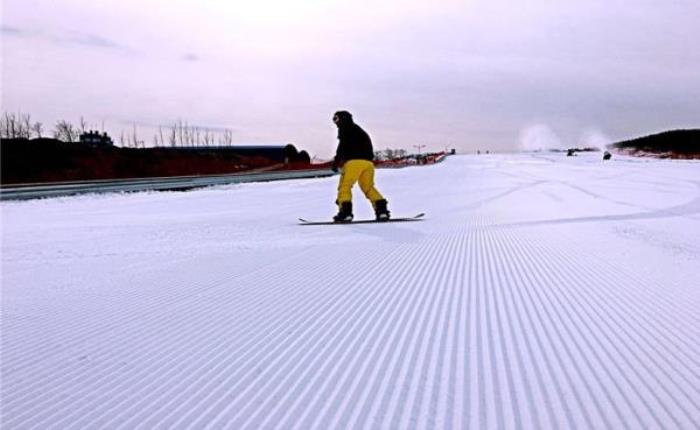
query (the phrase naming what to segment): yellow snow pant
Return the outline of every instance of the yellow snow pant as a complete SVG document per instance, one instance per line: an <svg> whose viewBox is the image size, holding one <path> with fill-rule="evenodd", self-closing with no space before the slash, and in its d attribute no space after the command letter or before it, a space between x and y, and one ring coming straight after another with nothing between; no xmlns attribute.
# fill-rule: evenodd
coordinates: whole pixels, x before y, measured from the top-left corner
<svg viewBox="0 0 700 430"><path fill-rule="evenodd" d="M338 188L337 204L339 205L344 202L352 202L352 194L351 190L355 183L359 182L359 186L367 198L373 203L384 198L374 186L374 164L367 160L357 159L348 161L343 165Z"/></svg>

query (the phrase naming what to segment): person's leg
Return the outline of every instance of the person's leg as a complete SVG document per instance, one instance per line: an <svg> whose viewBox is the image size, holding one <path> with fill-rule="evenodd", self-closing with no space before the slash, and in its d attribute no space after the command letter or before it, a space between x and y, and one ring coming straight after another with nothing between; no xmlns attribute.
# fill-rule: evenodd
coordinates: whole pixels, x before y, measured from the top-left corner
<svg viewBox="0 0 700 430"><path fill-rule="evenodd" d="M352 199L352 188L359 178L362 172L362 165L361 160L350 160L343 165L338 187L338 193L336 203L338 206L338 214L333 217L335 222L349 222L353 220Z"/></svg>
<svg viewBox="0 0 700 430"><path fill-rule="evenodd" d="M339 206L344 202L352 202L352 188L359 178L362 173L363 166L361 162L363 160L350 160L343 165L338 187L338 192L336 202Z"/></svg>
<svg viewBox="0 0 700 430"><path fill-rule="evenodd" d="M373 163L370 161L363 160L363 167L358 178L360 187L367 199L368 199L373 203L379 200L384 200L384 198L380 192L376 188L374 182L375 171Z"/></svg>
<svg viewBox="0 0 700 430"><path fill-rule="evenodd" d="M371 202L375 211L376 219L379 221L387 221L390 217L390 213L387 207L387 201L376 188L374 182L374 166L372 162L367 161L363 170L359 178L359 183L361 188L365 195Z"/></svg>

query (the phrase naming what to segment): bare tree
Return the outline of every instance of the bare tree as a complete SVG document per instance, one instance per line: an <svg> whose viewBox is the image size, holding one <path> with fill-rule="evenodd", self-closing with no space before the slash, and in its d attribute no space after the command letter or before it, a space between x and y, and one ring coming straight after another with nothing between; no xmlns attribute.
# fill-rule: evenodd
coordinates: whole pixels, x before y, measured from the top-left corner
<svg viewBox="0 0 700 430"><path fill-rule="evenodd" d="M194 139L192 135L192 131L190 128L189 123L188 125L186 121L185 123L185 146L192 146L192 141L193 143Z"/></svg>
<svg viewBox="0 0 700 430"><path fill-rule="evenodd" d="M6 117L7 117L7 113L3 113L2 117L0 117L0 138L9 138L8 133L9 135L8 123Z"/></svg>
<svg viewBox="0 0 700 430"><path fill-rule="evenodd" d="M19 124L19 137L28 139L31 138L31 129L32 131L31 116L28 114L22 114L18 114L20 119Z"/></svg>
<svg viewBox="0 0 700 430"><path fill-rule="evenodd" d="M42 138L43 136L43 124L40 122L35 122L32 126L32 130L37 138Z"/></svg>
<svg viewBox="0 0 700 430"><path fill-rule="evenodd" d="M83 134L86 132L86 128L87 124L83 116L80 117L79 125L81 134Z"/></svg>
<svg viewBox="0 0 700 430"><path fill-rule="evenodd" d="M169 130L168 135L168 140L169 144L171 147L175 147L177 143L177 125L173 125Z"/></svg>
<svg viewBox="0 0 700 430"><path fill-rule="evenodd" d="M5 116L8 126L7 138L21 138L21 119L19 114L13 114L15 113L10 114L6 113Z"/></svg>
<svg viewBox="0 0 700 430"><path fill-rule="evenodd" d="M134 123L131 137L132 139L133 146L134 148L138 148L140 144L144 148L145 146L145 142L138 139L137 127Z"/></svg>
<svg viewBox="0 0 700 430"><path fill-rule="evenodd" d="M203 137L204 143L204 145L208 147L212 145L214 140L214 138L213 133L209 130L205 130Z"/></svg>
<svg viewBox="0 0 700 430"><path fill-rule="evenodd" d="M15 138L16 119L15 115L5 112L0 120L0 137L5 138Z"/></svg>
<svg viewBox="0 0 700 430"><path fill-rule="evenodd" d="M15 114L11 114L9 118L10 129L9 136L11 138L15 138L19 137L18 135L19 125L19 121Z"/></svg>
<svg viewBox="0 0 700 430"><path fill-rule="evenodd" d="M194 130L186 121L185 126L185 131L187 144L185 144L189 147L193 147L194 145Z"/></svg>
<svg viewBox="0 0 700 430"><path fill-rule="evenodd" d="M222 141L222 145L225 146L231 146L233 141L233 133L230 129L225 129L223 133Z"/></svg>
<svg viewBox="0 0 700 430"><path fill-rule="evenodd" d="M186 142L185 141L186 136L185 135L185 131L183 125L182 120L178 120L177 126L178 130L179 146L185 146Z"/></svg>
<svg viewBox="0 0 700 430"><path fill-rule="evenodd" d="M194 134L194 129L187 124L187 121L185 124L185 131L187 142L187 146L192 147L194 146L195 139Z"/></svg>
<svg viewBox="0 0 700 430"><path fill-rule="evenodd" d="M56 123L54 134L54 138L68 142L74 142L78 140L79 136L79 130L75 127L69 122L65 120L61 120Z"/></svg>
<svg viewBox="0 0 700 430"><path fill-rule="evenodd" d="M162 126L159 126L159 132L160 142L161 146L165 146L165 144L163 132Z"/></svg>
<svg viewBox="0 0 700 430"><path fill-rule="evenodd" d="M28 130L25 126L26 121L29 121L29 115L25 115L5 112L2 118L2 125L0 125L1 137L14 139L17 138L27 137Z"/></svg>

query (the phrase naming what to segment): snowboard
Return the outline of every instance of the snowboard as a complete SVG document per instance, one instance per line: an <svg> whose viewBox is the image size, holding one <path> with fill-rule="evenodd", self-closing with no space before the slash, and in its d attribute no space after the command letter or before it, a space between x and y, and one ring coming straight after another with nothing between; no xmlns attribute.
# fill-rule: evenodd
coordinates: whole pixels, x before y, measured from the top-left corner
<svg viewBox="0 0 700 430"><path fill-rule="evenodd" d="M420 213L414 216L408 217L390 218L389 220L381 221L377 221L376 219L356 220L349 222L320 221L311 221L301 218L299 220L301 225L346 225L357 224L380 223L405 222L418 221L422 220L425 215L424 213Z"/></svg>

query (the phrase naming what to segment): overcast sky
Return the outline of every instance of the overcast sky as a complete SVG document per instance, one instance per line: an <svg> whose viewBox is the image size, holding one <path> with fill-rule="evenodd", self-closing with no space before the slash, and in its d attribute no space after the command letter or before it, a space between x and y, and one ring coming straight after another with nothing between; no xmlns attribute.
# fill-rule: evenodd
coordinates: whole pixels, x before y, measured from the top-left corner
<svg viewBox="0 0 700 430"><path fill-rule="evenodd" d="M258 0L252 1L94 0L2 0L2 109L27 113L50 129L58 118L77 122L81 115L96 128L102 125L115 136L136 124L142 139L152 141L153 126L171 124L179 119L204 127L233 129L236 143L292 143L321 157L331 156L337 142L331 114L338 109L348 109L371 135L377 149L427 145L429 150L451 146L463 151L480 149L507 150L555 142L565 146L633 137L667 129L700 127L700 0L560 0L364 1Z"/></svg>

